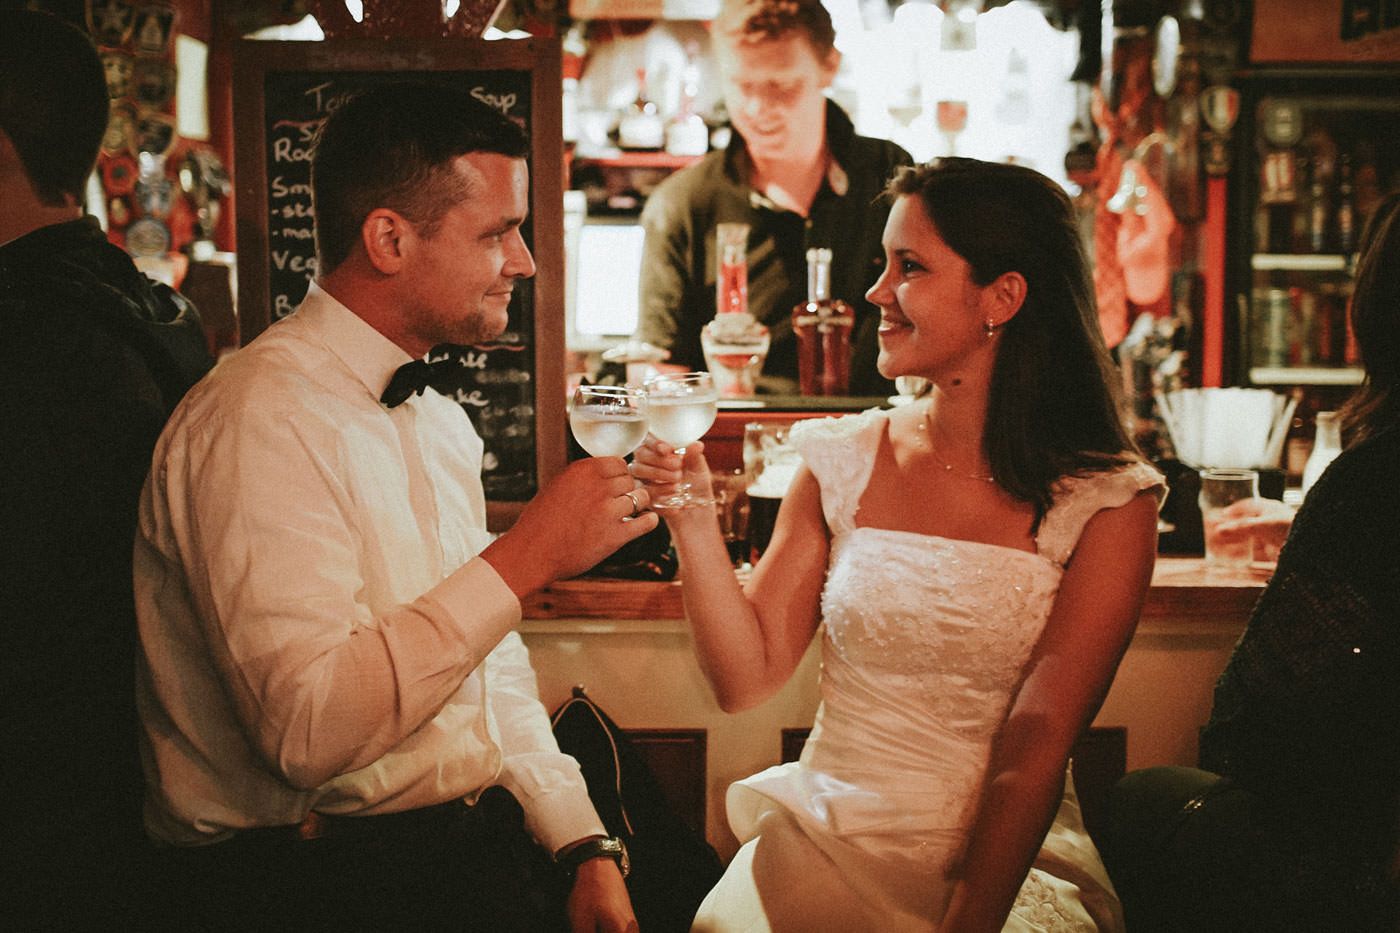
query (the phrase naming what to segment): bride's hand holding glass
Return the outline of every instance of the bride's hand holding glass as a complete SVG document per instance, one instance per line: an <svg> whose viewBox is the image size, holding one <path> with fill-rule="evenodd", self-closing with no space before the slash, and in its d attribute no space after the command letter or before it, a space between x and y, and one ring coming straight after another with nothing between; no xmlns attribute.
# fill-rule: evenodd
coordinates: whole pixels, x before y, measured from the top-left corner
<svg viewBox="0 0 1400 933"><path fill-rule="evenodd" d="M643 444L635 450L631 464L632 475L645 486L653 502L653 508L665 517L672 517L685 510L674 507L657 509L654 503L674 498L682 484L687 488L693 501L713 502L710 473L707 462L703 455L703 443L696 441L683 448L678 448L649 434Z"/></svg>
<svg viewBox="0 0 1400 933"><path fill-rule="evenodd" d="M697 496L683 473L675 484L674 493L652 501L653 508L659 510L714 506L714 500L710 494L707 469L702 458L684 456L692 450L699 452L699 440L709 429L717 415L718 394L709 373L705 372L661 374L646 382L649 432L683 459L688 469L693 469L698 461L704 471L705 490Z"/></svg>

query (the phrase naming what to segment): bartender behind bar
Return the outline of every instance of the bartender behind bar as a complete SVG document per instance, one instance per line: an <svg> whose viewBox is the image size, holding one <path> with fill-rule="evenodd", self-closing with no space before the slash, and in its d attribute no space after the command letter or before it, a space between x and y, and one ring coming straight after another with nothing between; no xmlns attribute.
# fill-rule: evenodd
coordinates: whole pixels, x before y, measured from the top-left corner
<svg viewBox="0 0 1400 933"><path fill-rule="evenodd" d="M724 222L748 223L748 311L771 330L771 343L758 389L772 393L797 393L798 359L790 312L807 298L807 248L832 248L831 295L855 308L850 394L889 396L894 386L876 371L878 310L863 299L884 265L880 240L889 208L877 198L897 166L911 163L910 155L893 142L857 136L850 118L824 95L840 65L831 18L819 0L725 0L713 24L717 60L724 76L724 97L735 131L729 146L666 179L650 196L642 214L645 242L640 281L640 339L671 351L670 363L689 369L705 369L699 332L716 315L715 227Z"/></svg>

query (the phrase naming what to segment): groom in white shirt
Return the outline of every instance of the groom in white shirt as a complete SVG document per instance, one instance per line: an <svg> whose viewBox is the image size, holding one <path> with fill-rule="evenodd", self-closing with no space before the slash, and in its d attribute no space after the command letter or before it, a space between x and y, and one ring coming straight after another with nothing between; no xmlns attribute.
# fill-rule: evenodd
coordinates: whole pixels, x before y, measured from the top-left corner
<svg viewBox="0 0 1400 933"><path fill-rule="evenodd" d="M300 309L231 357L190 392L161 437L141 503L134 569L142 650L138 670L148 833L168 846L171 883L182 895L171 917L192 928L635 929L618 852L590 802L576 762L557 750L517 626L522 597L547 583L578 574L657 523L621 458L575 461L528 504L511 530L493 541L486 531L480 442L461 406L431 390L382 394L396 371L443 342L470 346L503 332L513 285L536 271L520 230L528 209L527 137L513 122L463 91L396 84L360 95L333 112L321 131L312 165L319 273ZM542 884L529 865L552 857L564 882Z"/></svg>

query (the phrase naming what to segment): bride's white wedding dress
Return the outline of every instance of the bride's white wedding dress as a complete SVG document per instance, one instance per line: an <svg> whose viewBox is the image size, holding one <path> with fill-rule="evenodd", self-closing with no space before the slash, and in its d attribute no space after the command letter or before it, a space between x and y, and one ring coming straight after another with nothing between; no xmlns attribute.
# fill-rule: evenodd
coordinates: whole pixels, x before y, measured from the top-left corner
<svg viewBox="0 0 1400 933"><path fill-rule="evenodd" d="M833 538L823 600L821 704L800 761L778 766L732 785L727 800L729 822L743 846L696 916L696 931L865 931L935 930L951 894L947 875L961 856L973 823L993 740L1048 616L1066 563L1087 520L1099 510L1125 504L1141 490L1162 486L1161 475L1143 462L1087 477L1062 480L1038 532L1035 551L856 525L856 510L887 422L887 412L873 411L854 416L801 422L790 436L820 484L823 510ZM1083 827L1071 784L1005 928L1014 931L1120 931L1122 911L1094 846Z"/></svg>

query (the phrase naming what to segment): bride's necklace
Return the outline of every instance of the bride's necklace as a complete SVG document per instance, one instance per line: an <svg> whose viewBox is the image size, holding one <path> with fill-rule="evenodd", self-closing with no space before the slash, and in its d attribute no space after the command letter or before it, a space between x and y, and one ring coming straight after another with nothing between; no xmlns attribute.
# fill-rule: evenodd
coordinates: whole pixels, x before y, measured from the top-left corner
<svg viewBox="0 0 1400 933"><path fill-rule="evenodd" d="M923 417L918 424L918 430L926 440L929 453L939 466L943 468L945 472L953 473L968 478L989 483L995 483L995 478L992 474L976 472L954 467L939 455L937 446L934 442L927 418Z"/></svg>

